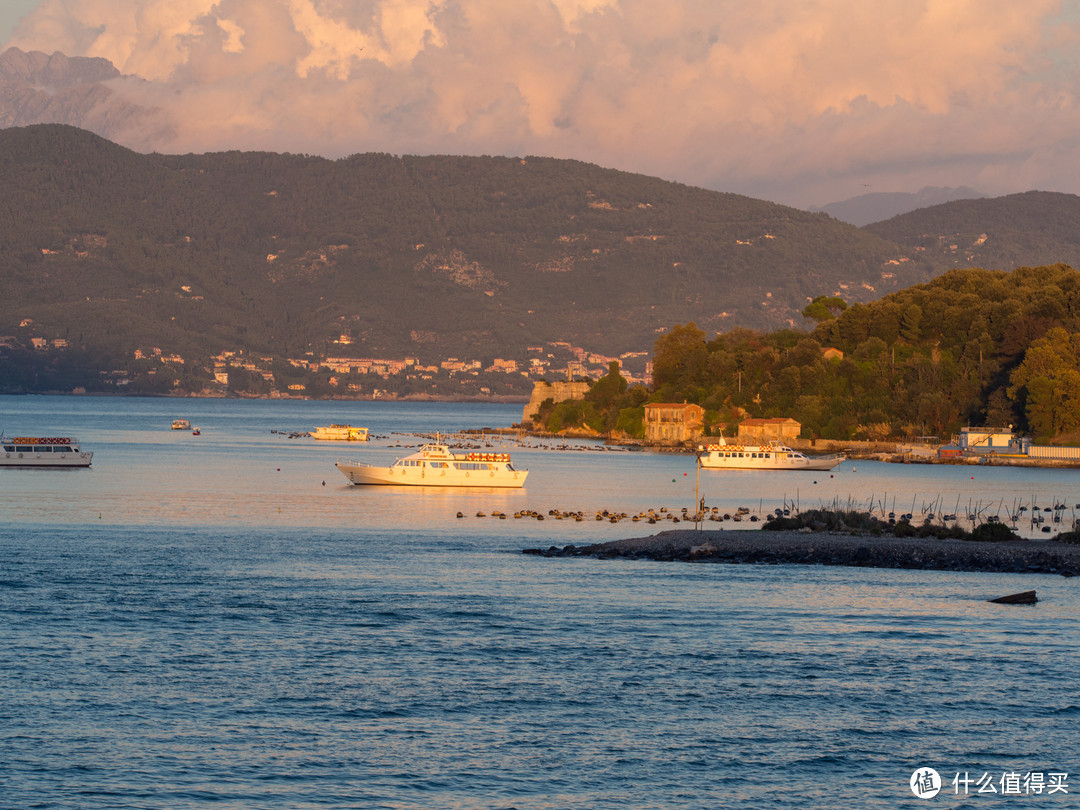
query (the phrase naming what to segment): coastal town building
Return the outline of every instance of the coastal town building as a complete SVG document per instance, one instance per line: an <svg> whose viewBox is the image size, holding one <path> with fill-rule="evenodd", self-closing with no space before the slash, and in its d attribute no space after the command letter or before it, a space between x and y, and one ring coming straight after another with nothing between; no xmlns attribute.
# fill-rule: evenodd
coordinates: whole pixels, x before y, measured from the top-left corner
<svg viewBox="0 0 1080 810"><path fill-rule="evenodd" d="M791 418L750 418L739 424L738 433L739 441L746 444L766 444L773 441L786 444L798 439L801 432L801 423Z"/></svg>
<svg viewBox="0 0 1080 810"><path fill-rule="evenodd" d="M684 403L649 403L644 406L644 427L646 440L661 443L679 443L698 440L703 434L704 409L696 404Z"/></svg>
<svg viewBox="0 0 1080 810"><path fill-rule="evenodd" d="M1014 441L1015 437L1011 426L1006 428L992 427L965 427L960 430L958 445L962 453L969 453L1008 452Z"/></svg>

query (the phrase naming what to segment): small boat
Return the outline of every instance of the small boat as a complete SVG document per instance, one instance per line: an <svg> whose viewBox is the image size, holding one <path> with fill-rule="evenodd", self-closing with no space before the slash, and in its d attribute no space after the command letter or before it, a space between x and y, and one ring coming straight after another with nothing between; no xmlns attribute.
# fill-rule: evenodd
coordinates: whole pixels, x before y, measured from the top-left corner
<svg viewBox="0 0 1080 810"><path fill-rule="evenodd" d="M727 444L721 435L719 443L709 445L702 449L708 452L704 455L699 455L698 462L703 469L788 470L828 471L834 468L846 459L842 454L813 457L809 457L804 454L778 442L774 442L764 445L743 445Z"/></svg>
<svg viewBox="0 0 1080 810"><path fill-rule="evenodd" d="M514 468L509 454L472 452L457 454L437 441L421 447L419 451L396 461L388 467L356 462L338 462L336 466L353 485L431 486L440 487L484 487L519 488L524 486L528 471Z"/></svg>
<svg viewBox="0 0 1080 810"><path fill-rule="evenodd" d="M171 428L173 430L189 430L191 427L189 420L183 419L176 419L172 421Z"/></svg>
<svg viewBox="0 0 1080 810"><path fill-rule="evenodd" d="M313 439L331 441L368 441L368 429L363 427L357 427L349 425L333 424L329 426L318 427L309 434Z"/></svg>
<svg viewBox="0 0 1080 810"><path fill-rule="evenodd" d="M70 437L17 437L11 438L0 436L0 467L38 467L67 468L90 467L93 452L83 452L77 439Z"/></svg>
<svg viewBox="0 0 1080 810"><path fill-rule="evenodd" d="M192 435L197 436L201 435L201 431L199 427L194 427L192 430Z"/></svg>

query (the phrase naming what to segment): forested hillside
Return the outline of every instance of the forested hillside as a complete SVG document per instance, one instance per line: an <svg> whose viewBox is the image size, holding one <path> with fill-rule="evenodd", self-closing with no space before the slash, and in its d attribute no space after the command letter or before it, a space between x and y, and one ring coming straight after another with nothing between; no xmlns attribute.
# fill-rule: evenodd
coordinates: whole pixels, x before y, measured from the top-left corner
<svg viewBox="0 0 1080 810"><path fill-rule="evenodd" d="M888 295L876 303L848 305L840 299L824 297L806 310L818 323L810 334L787 329L766 334L743 329L712 337L692 323L679 326L657 340L654 357L655 386L650 400L698 402L707 408L709 424L716 430L735 424L748 414L757 417L790 416L800 421L807 437L880 439L922 435L950 436L966 424L1012 425L1042 440L1080 440L1080 273L1065 265L1005 271L953 270L930 282ZM841 350L843 356L826 357L829 348Z"/></svg>
<svg viewBox="0 0 1080 810"><path fill-rule="evenodd" d="M938 269L957 267L980 267L1009 270L1021 266L1038 266L1061 263L1080 268L1080 195L1032 191L990 199L960 200L919 209L885 221L866 226L865 230L898 244Z"/></svg>
<svg viewBox="0 0 1080 810"><path fill-rule="evenodd" d="M709 337L733 330L806 329L806 304L821 295L865 303L929 280L947 267L977 255L991 268L1055 261L1078 262L1078 197L1042 194L950 203L863 229L796 209L565 160L533 158L362 155L336 160L300 155L237 152L203 155L138 154L71 126L44 125L0 130L0 358L8 358L2 390L65 390L107 377L143 391L203 391L222 355L259 356L258 366L241 362L231 375L253 396L283 384L326 393L329 375L294 381L284 371L307 366L314 373L328 356L412 358L417 365L458 358L486 366L495 357L519 361L524 369L558 345L609 356L646 351L672 324L693 322ZM936 233L978 233L964 251ZM146 380L162 363L144 360L175 357L168 373ZM359 390L359 380L341 379L342 389ZM530 384L519 373L514 391Z"/></svg>
<svg viewBox="0 0 1080 810"><path fill-rule="evenodd" d="M671 324L693 320L712 331L738 326L766 329L802 323L800 311L816 294L839 293L861 301L930 277L933 270L882 238L821 215L565 160L361 155L334 161L309 156L238 152L206 155L140 155L73 127L47 125L0 130L0 267L0 334L25 339L19 325L30 319L36 334L117 362L148 345L191 356L241 348L281 357L325 354L342 334L350 336L353 352L439 358L451 356L523 356L526 346L557 340L609 354L649 349L657 333Z"/></svg>

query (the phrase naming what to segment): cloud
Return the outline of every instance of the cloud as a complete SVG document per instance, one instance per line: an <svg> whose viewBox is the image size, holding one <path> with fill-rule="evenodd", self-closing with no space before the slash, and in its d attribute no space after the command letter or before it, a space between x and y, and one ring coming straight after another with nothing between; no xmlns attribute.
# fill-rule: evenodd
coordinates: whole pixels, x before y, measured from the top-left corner
<svg viewBox="0 0 1080 810"><path fill-rule="evenodd" d="M926 185L970 185L995 194L1035 187L1080 191L1079 113L1076 14L1056 0L923 0L849 0L758 0L514 0L259 0L46 0L20 24L9 46L109 58L122 72L147 81L117 82L116 91L162 109L171 118L170 141L152 144L158 151L270 148L335 156L363 152L555 155L798 204L822 203L863 192L865 182L883 190L913 190Z"/></svg>

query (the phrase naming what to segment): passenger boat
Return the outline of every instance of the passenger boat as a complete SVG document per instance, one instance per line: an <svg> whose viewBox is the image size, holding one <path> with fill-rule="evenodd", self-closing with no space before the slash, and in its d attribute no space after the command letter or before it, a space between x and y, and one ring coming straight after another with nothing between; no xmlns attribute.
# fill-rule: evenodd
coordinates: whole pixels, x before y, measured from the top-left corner
<svg viewBox="0 0 1080 810"><path fill-rule="evenodd" d="M727 444L721 436L720 442L703 448L707 453L698 457L698 462L703 469L790 470L801 470L824 471L831 470L847 458L841 454L810 457L785 445L775 442L764 445L743 445Z"/></svg>
<svg viewBox="0 0 1080 810"><path fill-rule="evenodd" d="M93 453L81 451L78 440L70 437L10 437L0 436L0 467L44 467L65 468L90 467Z"/></svg>
<svg viewBox="0 0 1080 810"><path fill-rule="evenodd" d="M406 486L519 488L524 486L528 471L515 469L508 454L471 452L460 454L452 453L446 445L437 442L424 445L416 453L397 460L388 467L356 462L337 462L336 467L355 485L385 485Z"/></svg>
<svg viewBox="0 0 1080 810"><path fill-rule="evenodd" d="M309 434L313 439L332 441L368 441L368 429L363 427L357 427L349 425L333 424L329 426L317 427L314 431Z"/></svg>
<svg viewBox="0 0 1080 810"><path fill-rule="evenodd" d="M191 426L189 420L183 419L176 419L172 421L171 428L173 430L188 430Z"/></svg>

